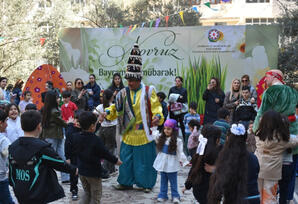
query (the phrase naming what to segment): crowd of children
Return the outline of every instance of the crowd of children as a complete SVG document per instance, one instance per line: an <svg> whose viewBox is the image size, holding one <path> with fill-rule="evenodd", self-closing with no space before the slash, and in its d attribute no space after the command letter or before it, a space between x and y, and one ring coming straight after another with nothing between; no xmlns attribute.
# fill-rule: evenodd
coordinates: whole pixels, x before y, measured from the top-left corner
<svg viewBox="0 0 298 204"><path fill-rule="evenodd" d="M187 100L187 92L182 88L183 78L176 77L177 87L172 87L169 96L169 104L165 103L166 95L162 92L157 93L165 120L163 124L159 126L155 133L157 155L153 164L153 168L160 173L160 188L157 198L157 202L163 202L169 199L167 194L169 181L171 188L171 198L174 203L180 203L181 197L178 184L178 172L182 166L191 166L182 193L192 188L194 197L200 204L215 203L234 204L251 203L249 204L286 203L293 199L292 172L294 160L292 149L298 146L298 139L296 134L290 134L290 121L280 113L272 110L266 111L262 116L257 130L253 132L252 125L257 113L255 94L254 89L248 84L244 85L249 78L246 74L243 78L243 87L239 79L234 79L230 91L223 96L217 78L212 78L210 83L203 96L207 103L204 121L197 111L198 106L196 102L189 102L189 113L181 112L182 108L181 104ZM59 108L59 97L55 91L48 91L44 96L44 106L40 112L36 110L36 106L31 102L31 94L28 90L23 93L24 99L19 101L19 104L9 103L4 110L0 109L0 203L13 203L12 197L9 191L8 184L12 186L16 197L20 203L47 203L58 199L64 196L63 188L59 185L55 171L60 171L62 183L70 182L70 191L72 195L72 200L80 200L84 203L100 203L102 192L102 179L105 172L109 177L118 173L114 165L122 165L121 161L116 157L118 120L105 117L114 109L115 96L120 90L114 87L101 92L101 104L94 107L94 111L86 111L78 108L77 104L71 101L72 94L69 90L62 92L63 105ZM82 184L84 191L84 196L79 199L78 186L79 179ZM117 83L123 86L121 75L115 75L121 82ZM178 122L184 137L180 139ZM10 173L7 178L8 166ZM175 102L171 102L173 97ZM175 111L180 113L175 115Z"/></svg>

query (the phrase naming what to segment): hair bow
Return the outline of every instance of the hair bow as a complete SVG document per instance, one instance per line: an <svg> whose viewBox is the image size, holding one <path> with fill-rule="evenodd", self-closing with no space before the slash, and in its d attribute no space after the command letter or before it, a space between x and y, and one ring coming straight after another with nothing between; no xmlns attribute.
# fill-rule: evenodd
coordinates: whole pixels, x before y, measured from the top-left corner
<svg viewBox="0 0 298 204"><path fill-rule="evenodd" d="M197 148L197 154L202 155L204 155L204 151L207 144L208 140L207 138L203 137L203 135L200 135L199 138L199 144Z"/></svg>
<svg viewBox="0 0 298 204"><path fill-rule="evenodd" d="M230 129L231 133L233 133L235 135L244 135L246 131L244 126L242 124L238 124L237 126L237 124L233 124Z"/></svg>

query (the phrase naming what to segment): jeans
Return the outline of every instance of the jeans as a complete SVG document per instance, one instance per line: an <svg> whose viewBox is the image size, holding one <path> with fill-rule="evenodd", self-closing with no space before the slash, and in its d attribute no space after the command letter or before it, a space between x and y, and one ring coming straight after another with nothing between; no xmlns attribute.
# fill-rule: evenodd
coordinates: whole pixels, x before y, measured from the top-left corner
<svg viewBox="0 0 298 204"><path fill-rule="evenodd" d="M293 197L295 188L296 172L296 168L298 161L298 154L294 154L296 155L293 155L293 161L290 166L292 166L289 168L292 168L290 173L291 175L291 179L288 187L288 191L287 200L293 200Z"/></svg>
<svg viewBox="0 0 298 204"><path fill-rule="evenodd" d="M289 191L290 184L292 177L293 166L293 162L290 164L286 165L282 165L282 179L278 181L279 185L279 192L280 194L279 199L279 203L282 204L287 204L287 200Z"/></svg>
<svg viewBox="0 0 298 204"><path fill-rule="evenodd" d="M64 147L64 145L65 139L48 138L44 139L49 143L50 143L52 147L57 153L61 158L61 159L65 160ZM67 181L71 178L69 178L69 174L62 172L61 173L61 181Z"/></svg>
<svg viewBox="0 0 298 204"><path fill-rule="evenodd" d="M161 178L160 193L158 194L158 198L168 199L167 193L168 191L168 181L170 181L171 190L171 194L172 198L179 198L180 200L180 196L178 192L177 185L177 172L165 173L167 172L160 172Z"/></svg>
<svg viewBox="0 0 298 204"><path fill-rule="evenodd" d="M3 204L12 204L14 203L11 196L9 189L9 183L7 178L6 180L0 181L0 203Z"/></svg>

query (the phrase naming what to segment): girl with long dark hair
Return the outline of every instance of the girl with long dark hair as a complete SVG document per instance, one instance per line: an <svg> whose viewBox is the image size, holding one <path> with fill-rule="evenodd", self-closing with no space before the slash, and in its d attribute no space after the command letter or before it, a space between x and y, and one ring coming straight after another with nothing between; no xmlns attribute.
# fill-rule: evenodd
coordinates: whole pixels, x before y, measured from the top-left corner
<svg viewBox="0 0 298 204"><path fill-rule="evenodd" d="M117 119L112 120L108 120L105 116L108 111L110 106L114 106L112 102L114 98L113 93L110 89L106 89L103 93L103 104L98 105L93 112L99 116L99 121L101 124L101 126L99 130L99 135L101 138L105 146L109 151L110 153L114 155L115 154L116 144L116 127L118 123ZM103 168L108 171L108 174L112 174L116 171L115 169L115 165L111 163L106 160L104 160L103 164Z"/></svg>
<svg viewBox="0 0 298 204"><path fill-rule="evenodd" d="M261 204L272 203L278 203L276 195L277 191L278 182L282 177L282 165L283 155L286 149L298 146L298 139L295 134L294 137L290 137L289 124L287 118L283 118L281 114L273 110L269 110L263 114L258 128L256 131L256 144L257 148L255 153L258 158L260 165L260 171L258 179L258 183L261 196Z"/></svg>
<svg viewBox="0 0 298 204"><path fill-rule="evenodd" d="M60 109L59 111L58 104L58 96L57 92L53 91L48 91L45 96L44 106L42 110L42 129L43 127L42 135L41 137L51 144L53 148L58 154L62 159L65 159L64 152L64 139L63 128L67 128L67 123L62 119ZM62 182L67 182L69 179L68 174L62 173L61 174L61 178Z"/></svg>
<svg viewBox="0 0 298 204"><path fill-rule="evenodd" d="M223 150L219 154L218 159L216 163L216 168L215 172L211 177L209 190L208 195L208 204L219 204L223 199L223 204L242 204L246 203L253 204L260 204L260 198L258 190L257 181L259 169L258 161L256 157L253 153L249 153L246 148L246 140L247 134L245 128L242 124L233 124L230 129L228 133L226 142L225 142Z"/></svg>
<svg viewBox="0 0 298 204"><path fill-rule="evenodd" d="M154 162L153 166L156 170L160 172L161 178L160 192L159 192L157 200L158 202L162 202L168 199L167 191L168 189L168 179L171 186L171 195L174 203L180 203L180 196L178 191L177 180L177 173L180 168L180 162L185 166L188 162L183 152L183 141L177 137L178 135L177 121L173 119L168 119L164 124L164 128L162 133L157 139L157 146L158 154Z"/></svg>
<svg viewBox="0 0 298 204"><path fill-rule="evenodd" d="M219 153L221 146L218 145L220 140L221 132L220 128L213 125L205 125L202 129L201 134L199 137L199 145L197 149L197 153L193 157L191 161L192 166L189 172L188 177L185 183L185 189L189 190L189 189L193 188L193 194L197 201L201 204L207 204L207 195L209 187L209 182L211 174L204 169L205 165L214 165Z"/></svg>
<svg viewBox="0 0 298 204"><path fill-rule="evenodd" d="M114 96L116 96L119 91L124 88L124 85L120 74L118 73L114 73L113 76L112 84L110 85L108 89L110 89L113 93Z"/></svg>
<svg viewBox="0 0 298 204"><path fill-rule="evenodd" d="M19 79L18 79L14 86L12 90L12 94L13 93L15 97L14 102L17 105L19 105L20 99L22 95L22 87L24 83L23 80Z"/></svg>

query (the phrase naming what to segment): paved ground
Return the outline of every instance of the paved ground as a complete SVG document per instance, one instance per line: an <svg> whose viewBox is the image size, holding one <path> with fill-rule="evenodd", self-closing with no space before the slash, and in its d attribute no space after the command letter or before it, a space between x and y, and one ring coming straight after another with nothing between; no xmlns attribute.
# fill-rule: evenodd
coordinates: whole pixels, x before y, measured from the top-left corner
<svg viewBox="0 0 298 204"><path fill-rule="evenodd" d="M116 191L112 186L113 184L117 184L116 179L117 181L117 175L104 181L103 182L103 189L102 204L120 204L124 203L135 204L148 204L157 203L156 198L159 192L160 182L160 176L158 175L157 181L153 191L149 193L145 193L141 191L136 190L126 191ZM192 193L192 191L188 191L184 194L181 193L181 191L184 186L184 182L187 176L190 167L186 167L178 173L178 181L179 191L181 198L181 203L194 204L196 203ZM67 196L53 203L54 204L64 204L66 203L77 204L80 202L78 201L75 202L71 201L71 195L69 191L70 186L66 184L62 184L66 195ZM296 179L295 196L295 204L298 204L298 179ZM81 184L79 182L79 195L82 196L83 190ZM171 201L167 201L166 204L172 203ZM170 189L168 195L170 198ZM59 173L56 175L60 175ZM11 188L11 192L13 192L12 190Z"/></svg>
<svg viewBox="0 0 298 204"><path fill-rule="evenodd" d="M115 190L112 186L113 184L117 184L116 179L117 181L117 175L104 181L103 182L103 190L102 203L104 204L108 203L109 204L119 204L123 203L136 204L146 204L157 203L156 199L159 192L160 182L160 176L158 175L157 181L155 186L152 191L153 192L148 193L144 193L143 191L134 190L126 191L119 191ZM180 193L184 186L184 182L187 176L190 167L186 167L178 173L178 181L179 191L181 198L181 203L194 204L195 200L193 196L192 191L186 191L185 194ZM66 184L62 184L66 195L64 198L52 203L55 204L69 203L78 204L80 201L74 201L76 202L71 201L71 194L69 191L70 186ZM79 196L82 196L83 190L81 184L79 182ZM170 185L169 187L168 195L170 198ZM172 203L170 200L164 203ZM56 174L59 176L61 173Z"/></svg>

